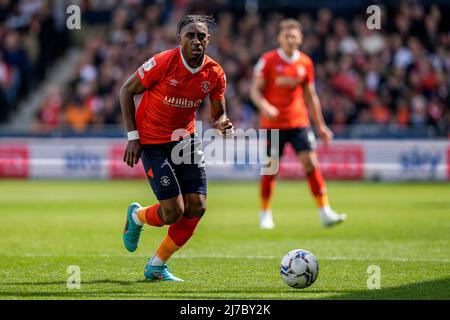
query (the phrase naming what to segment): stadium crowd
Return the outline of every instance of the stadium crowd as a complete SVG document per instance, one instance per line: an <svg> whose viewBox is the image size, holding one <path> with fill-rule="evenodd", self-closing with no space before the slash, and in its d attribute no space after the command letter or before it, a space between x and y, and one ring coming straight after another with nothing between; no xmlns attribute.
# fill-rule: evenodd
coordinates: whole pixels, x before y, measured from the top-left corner
<svg viewBox="0 0 450 320"><path fill-rule="evenodd" d="M310 56L315 63L316 84L326 120L338 134L350 125L394 125L398 128L433 128L438 136L448 136L450 119L450 32L441 8L437 5L425 6L417 1L399 1L395 8L382 8L381 30L367 28L365 10L349 19L334 14L327 8L314 13L300 12L294 16L302 23L304 42L301 50ZM61 126L68 126L78 132L122 123L118 95L119 89L128 76L152 55L176 45L175 29L178 21L185 13L213 14L219 23L207 53L224 67L227 77L227 102L229 116L237 128L257 127L258 113L248 97L253 68L261 54L276 47L277 24L285 15L280 12L267 12L251 11L241 14L228 10L220 10L218 1L172 1L170 6L161 5L160 2L132 0L120 2L108 1L113 11L106 31L87 40L82 57L73 73L73 78L67 87L55 85L49 90L36 116L36 123L41 129L53 130ZM15 35L16 31L2 22L0 29L0 85L3 99L15 93L7 86L14 86L14 77L6 77L2 70L13 67L20 74L28 74L27 68L33 65L30 52L24 49L27 35ZM206 102L199 110L198 118L209 122L209 109ZM9 54L13 46L21 48L22 52L13 60ZM19 56L29 62L17 62ZM23 40L19 46L17 36ZM5 14L0 9L0 17Z"/></svg>
<svg viewBox="0 0 450 320"><path fill-rule="evenodd" d="M45 76L48 69L57 57L61 56L65 52L68 42L67 31L65 27L65 11L56 10L59 14L54 13L58 6L52 6L50 1L36 0L0 0L0 119L0 123L7 121L9 114L16 109L20 100L26 97Z"/></svg>

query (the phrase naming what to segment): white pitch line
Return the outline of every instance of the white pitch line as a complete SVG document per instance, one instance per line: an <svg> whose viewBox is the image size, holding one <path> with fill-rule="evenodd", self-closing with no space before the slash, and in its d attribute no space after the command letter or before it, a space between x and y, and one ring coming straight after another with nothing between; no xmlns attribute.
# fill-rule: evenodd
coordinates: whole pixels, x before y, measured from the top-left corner
<svg viewBox="0 0 450 320"><path fill-rule="evenodd" d="M337 256L319 256L318 259L321 260L344 261L380 261L403 262L423 262L446 263L450 263L450 259L443 258L441 259L429 258L431 259L423 258L413 258L415 259L396 257L359 257ZM40 253L25 253L16 255L10 254L0 254L0 256L17 257L28 257L32 258L37 257L59 257L82 258L131 258L129 257L138 258L148 258L147 255L139 255L119 254L110 254L104 253L98 254L75 254L71 255ZM235 255L189 255L181 254L174 256L174 259L233 259L240 260L238 259L253 260L266 260L281 259L281 257L269 255L266 256L262 255L239 256Z"/></svg>

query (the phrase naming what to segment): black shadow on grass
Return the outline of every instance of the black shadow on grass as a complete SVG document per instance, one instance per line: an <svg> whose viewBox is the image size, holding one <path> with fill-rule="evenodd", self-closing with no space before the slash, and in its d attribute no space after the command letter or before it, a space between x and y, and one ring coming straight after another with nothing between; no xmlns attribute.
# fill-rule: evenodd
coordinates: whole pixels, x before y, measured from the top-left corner
<svg viewBox="0 0 450 320"><path fill-rule="evenodd" d="M348 291L343 294L336 296L325 297L324 299L355 300L353 299L364 300L389 300L393 299L400 300L423 299L434 299L432 300L443 299L447 300L450 299L450 276L449 278L439 279L431 281L419 282L396 287L383 288L381 282L381 289L353 291Z"/></svg>
<svg viewBox="0 0 450 320"><path fill-rule="evenodd" d="M321 299L342 300L388 300L441 299L450 299L450 278L445 278L432 281L420 282L397 287L387 288L376 290L363 290L355 291L345 290L341 291L313 290L297 290L289 289L273 291L261 290L207 290L186 290L188 286L181 284L172 287L171 284L162 284L159 282L152 283L145 280L129 281L120 281L105 279L81 282L83 284L107 284L130 285L144 283L151 285L160 284L165 287L159 286L157 292L128 291L108 290L93 290L94 292L83 290L79 291L73 290L39 292L33 291L15 291L13 290L0 292L0 297L45 298L50 298L54 297L74 299L80 298L89 299L99 299L103 298L122 299L138 298L149 299L179 299L183 300L208 299L268 299L265 294L294 293L298 294L297 297L280 297L280 299L317 299L316 294L321 293L336 294L324 297ZM51 282L28 282L6 283L12 285L60 285L65 286L67 282L59 281Z"/></svg>
<svg viewBox="0 0 450 320"><path fill-rule="evenodd" d="M309 299L304 295L299 294L298 298L293 297L273 298L269 298L261 294L268 292L249 292L225 291L216 292L202 291L200 295L198 291L175 290L164 292L154 292L150 291L146 293L138 292L116 291L106 290L108 291L87 292L75 290L66 290L64 291L42 292L18 291L0 292L0 299L11 297L29 299L27 298L46 299L58 298L75 299L118 299L118 300L139 298L137 299L149 299L188 300L221 300L225 299L252 300L300 300ZM248 293L248 296L242 296L243 293Z"/></svg>

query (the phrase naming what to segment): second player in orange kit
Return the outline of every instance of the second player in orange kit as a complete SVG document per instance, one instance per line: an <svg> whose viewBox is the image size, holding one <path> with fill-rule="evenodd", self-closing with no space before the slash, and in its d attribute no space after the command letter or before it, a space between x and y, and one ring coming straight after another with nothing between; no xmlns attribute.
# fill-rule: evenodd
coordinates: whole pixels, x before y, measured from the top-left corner
<svg viewBox="0 0 450 320"><path fill-rule="evenodd" d="M334 212L329 205L325 182L321 173L317 157L315 136L310 127L308 108L311 114L320 137L327 143L333 138L333 133L329 130L324 121L319 100L314 85L314 68L312 60L305 54L298 49L302 43L302 35L300 23L294 19L287 19L280 22L278 37L279 48L268 52L262 56L255 67L253 83L251 89L251 98L261 113L260 128L271 129L279 129L279 142L277 146L268 138L268 153L273 161L277 161L281 158L285 144L290 143L295 150L305 170L310 188L319 208L320 217L323 225L327 227L332 226L345 220L347 215ZM263 175L261 181L261 204L260 227L264 229L273 229L274 225L270 203L273 194L276 175Z"/></svg>

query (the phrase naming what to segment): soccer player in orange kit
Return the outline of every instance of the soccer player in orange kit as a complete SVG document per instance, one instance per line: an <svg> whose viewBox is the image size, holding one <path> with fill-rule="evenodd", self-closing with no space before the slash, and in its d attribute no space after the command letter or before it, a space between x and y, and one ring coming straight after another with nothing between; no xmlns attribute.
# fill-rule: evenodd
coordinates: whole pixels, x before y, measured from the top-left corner
<svg viewBox="0 0 450 320"><path fill-rule="evenodd" d="M226 115L225 97L226 81L224 70L217 63L205 54L210 38L210 31L216 27L214 20L208 16L189 15L182 18L177 27L177 35L180 47L157 54L145 63L126 81L120 92L120 100L123 116L128 133L128 143L123 160L132 168L141 158L151 187L158 200L156 204L144 207L137 203L132 203L127 210L127 219L123 235L124 244L128 251L133 252L137 249L139 238L144 224L156 227L170 225L167 236L162 241L153 257L149 259L145 267L144 275L147 280L184 281L171 273L166 264L167 260L191 238L195 229L206 209L206 177L201 142L195 131L195 113L204 98L209 97L211 105L212 126L225 136L233 135L234 128ZM188 149L193 160L175 164L172 158L172 150L181 144L183 149ZM143 93L143 96L136 113L133 97ZM180 138L180 130L185 133Z"/></svg>
<svg viewBox="0 0 450 320"><path fill-rule="evenodd" d="M255 67L254 77L250 93L252 100L261 113L260 126L266 129L279 129L279 147L272 146L270 137L268 143L268 152L271 157L272 161L281 158L285 144L290 142L297 153L306 173L310 189L319 207L322 224L327 227L334 225L346 219L346 214L338 214L331 209L328 202L326 186L319 167L316 151L316 143L314 134L310 127L308 112L306 105L308 106L320 137L327 143L333 138L333 134L326 125L324 121L319 100L314 85L314 68L312 60L305 54L298 49L302 43L302 35L300 23L294 19L286 19L280 22L278 37L280 48L265 53L260 59ZM270 204L272 197L276 175L262 175L261 184L261 193L262 211L260 217L260 227L264 229L272 229L274 226Z"/></svg>

